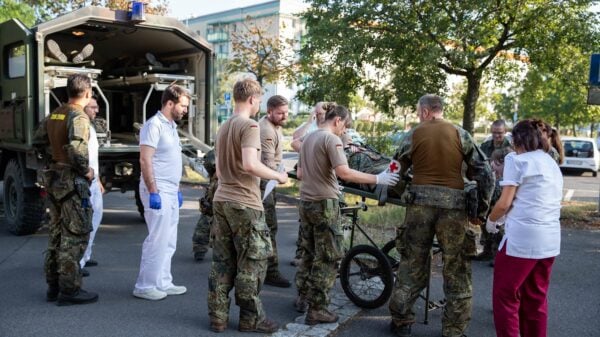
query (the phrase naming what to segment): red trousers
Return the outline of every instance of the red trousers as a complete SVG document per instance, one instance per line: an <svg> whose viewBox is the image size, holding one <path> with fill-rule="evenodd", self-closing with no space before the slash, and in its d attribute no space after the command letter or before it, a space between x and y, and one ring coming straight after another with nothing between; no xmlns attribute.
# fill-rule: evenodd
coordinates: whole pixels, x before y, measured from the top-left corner
<svg viewBox="0 0 600 337"><path fill-rule="evenodd" d="M547 294L554 257L542 259L530 259L514 257L506 255L506 242L504 246L498 253L495 259L493 289L493 310L496 333L498 337L547 337Z"/></svg>

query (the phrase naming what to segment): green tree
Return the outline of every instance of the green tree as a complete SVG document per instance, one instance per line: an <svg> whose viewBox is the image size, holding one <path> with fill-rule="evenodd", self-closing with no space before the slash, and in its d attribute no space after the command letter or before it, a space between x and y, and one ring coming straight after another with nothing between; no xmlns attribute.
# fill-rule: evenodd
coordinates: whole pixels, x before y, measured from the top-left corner
<svg viewBox="0 0 600 337"><path fill-rule="evenodd" d="M18 19L26 25L31 26L35 22L35 18L34 9L30 6L28 4L13 0L0 0L0 23L8 20L14 18Z"/></svg>
<svg viewBox="0 0 600 337"><path fill-rule="evenodd" d="M294 50L294 46L296 42L293 38L285 38L273 32L285 29L285 26L279 27L273 26L273 22L254 18L247 16L245 21L241 25L240 29L230 32L231 38L232 51L227 70L230 74L240 72L253 74L261 85L265 82L275 82L281 79L285 79L289 81L292 77L297 66L297 56Z"/></svg>
<svg viewBox="0 0 600 337"><path fill-rule="evenodd" d="M575 136L577 126L592 125L600 120L600 107L587 105L587 79L589 68L589 52L573 47L561 49L558 53L560 57L557 61L552 63L552 68L545 66L532 67L528 74L519 99L519 109L520 117L540 117L550 122L557 128L564 126L569 127ZM589 49L594 47L590 44Z"/></svg>
<svg viewBox="0 0 600 337"><path fill-rule="evenodd" d="M507 0L503 1L487 0L395 1L373 0L311 0L311 7L304 15L308 29L307 42L303 51L307 64L318 64L324 59L335 60L338 67L348 67L359 73L366 64L384 70L399 104L406 102L426 92L441 93L448 75L462 76L466 79L467 87L463 102L463 127L469 131L473 129L483 76L489 69L493 61L497 61L496 70L492 75L502 80L510 70L512 60L552 63L557 55L547 51L560 48L564 45L587 43L598 40L589 36L598 33L593 30L598 19L588 10L593 1ZM314 81L306 84L312 86L324 85L318 77L308 77ZM338 75L342 72L331 71L331 82L339 82ZM376 86L371 86L375 92L380 89Z"/></svg>
<svg viewBox="0 0 600 337"><path fill-rule="evenodd" d="M127 10L130 5L130 0L23 0L20 2L27 4L35 9L35 17L37 23L46 21L62 14L81 8L88 6L100 6L115 9ZM145 12L151 14L165 15L167 13L169 4L168 0L149 0L145 8Z"/></svg>

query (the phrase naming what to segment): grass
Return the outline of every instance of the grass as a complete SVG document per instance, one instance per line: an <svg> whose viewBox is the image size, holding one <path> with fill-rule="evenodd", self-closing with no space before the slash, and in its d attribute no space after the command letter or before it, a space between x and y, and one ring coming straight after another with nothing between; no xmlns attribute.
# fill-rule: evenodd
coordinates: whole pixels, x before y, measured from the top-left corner
<svg viewBox="0 0 600 337"><path fill-rule="evenodd" d="M600 212L598 212L598 204L586 202L563 202L563 206L561 210L561 225L563 228L576 229L600 229Z"/></svg>

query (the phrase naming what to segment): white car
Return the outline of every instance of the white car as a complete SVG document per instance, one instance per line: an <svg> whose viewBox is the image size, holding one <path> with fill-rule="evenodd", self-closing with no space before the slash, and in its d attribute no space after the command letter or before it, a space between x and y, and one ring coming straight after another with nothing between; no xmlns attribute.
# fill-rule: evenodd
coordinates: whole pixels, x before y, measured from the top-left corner
<svg viewBox="0 0 600 337"><path fill-rule="evenodd" d="M591 138L579 137L562 137L563 148L564 150L564 162L559 166L564 169L587 172L591 172L595 178L600 167L600 154L595 140Z"/></svg>

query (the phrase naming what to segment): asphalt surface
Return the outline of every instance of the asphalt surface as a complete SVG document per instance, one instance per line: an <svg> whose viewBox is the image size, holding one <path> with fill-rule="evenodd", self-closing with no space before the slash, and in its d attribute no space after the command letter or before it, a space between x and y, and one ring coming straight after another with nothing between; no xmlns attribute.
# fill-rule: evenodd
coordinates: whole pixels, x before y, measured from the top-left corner
<svg viewBox="0 0 600 337"><path fill-rule="evenodd" d="M556 258L552 273L549 294L549 310L548 337L600 337L600 231L563 230L562 237L561 254ZM473 287L474 291L472 319L466 335L470 337L495 337L492 312L491 293L493 270L487 263L474 261L472 265L473 273ZM355 337L394 336L389 329L389 313L387 305L374 310L364 310L335 332L335 337ZM424 314L424 301L418 299L414 308L418 322L412 328L412 336L417 337L441 337L441 321L442 309L437 309L429 312L429 324L423 324ZM438 259L432 278L431 299L437 301L443 299L442 280Z"/></svg>
<svg viewBox="0 0 600 337"><path fill-rule="evenodd" d="M172 261L172 271L175 285L185 285L189 292L180 296L170 296L164 300L155 302L133 298L132 291L139 269L142 243L147 234L147 228L136 210L132 192L125 194L113 192L106 195L104 217L96 238L92 257L99 262L98 266L88 268L92 276L83 279L83 289L99 292L100 297L97 303L86 305L60 307L45 301L46 286L43 271L44 252L47 245L47 231L43 229L35 235L18 237L11 235L5 230L0 230L0 322L0 337L50 336L109 336L113 337L124 336L217 336L208 329L209 323L206 300L210 253L205 261L198 263L193 260L191 238L199 215L197 198L202 194L197 188L186 186L184 190L185 202L181 212L177 250ZM280 205L278 244L280 250L281 272L292 280L296 269L289 264L294 254L298 220L296 206ZM291 322L300 315L291 307L296 293L294 287L285 289L265 286L260 293L267 315L279 323ZM229 328L224 335L230 336L257 335L237 332L238 310L232 299Z"/></svg>
<svg viewBox="0 0 600 337"><path fill-rule="evenodd" d="M196 263L192 258L191 239L198 216L197 199L202 193L197 187L184 186L185 203L182 209L177 250L173 259L173 272L175 284L188 286L188 293L181 296L173 296L157 303L134 298L131 293L138 272L142 243L147 233L146 226L137 212L132 193L113 192L106 195L104 218L96 239L93 258L99 261L99 266L88 268L92 275L84 280L84 288L101 294L98 303L80 306L58 307L45 301L46 287L43 274L43 256L47 243L47 231L43 230L32 236L15 237L4 230L0 214L0 324L0 337L43 336L208 336L218 335L209 331L206 301L209 262ZM563 231L562 254L557 258L552 276L549 300L550 304L549 337L576 336L600 336L600 285L600 231ZM492 268L481 262L473 262L474 299L473 316L468 335L479 337L494 336L491 307ZM293 204L279 204L278 211L280 215L278 241L282 273L291 280L294 275L294 267L288 265L294 254L298 222L297 209ZM388 329L389 313L385 305L379 309L362 311L355 317L344 324L335 334L341 336L392 336ZM294 287L285 289L264 286L261 295L267 315L281 324L293 322L298 316L291 305L296 293ZM574 189L573 199L587 192L592 201L598 202L591 194L598 191L600 178L565 175L565 189ZM440 310L430 311L429 325L418 323L413 330L413 336L441 336ZM229 328L224 336L256 335L237 332L237 308L232 300ZM441 277L437 269L432 278L432 300L443 299ZM419 321L423 320L423 301L419 300L415 308Z"/></svg>

